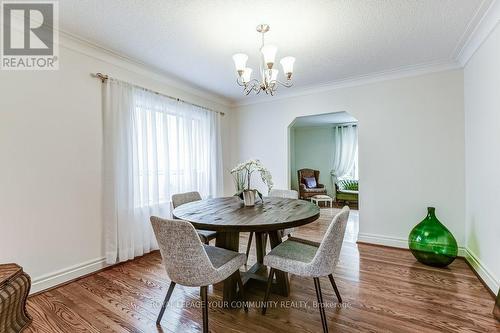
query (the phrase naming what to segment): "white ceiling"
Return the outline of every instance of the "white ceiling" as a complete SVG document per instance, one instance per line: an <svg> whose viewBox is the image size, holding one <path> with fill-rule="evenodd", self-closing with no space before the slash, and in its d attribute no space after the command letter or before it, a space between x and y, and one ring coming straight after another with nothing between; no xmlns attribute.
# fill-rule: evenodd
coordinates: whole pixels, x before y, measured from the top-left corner
<svg viewBox="0 0 500 333"><path fill-rule="evenodd" d="M65 0L60 2L60 27L63 31L85 38L91 42L162 70L195 86L235 101L247 100L235 82L236 75L231 57L235 52L246 52L250 57L248 66L258 68L260 37L254 27L261 22L270 24L271 30L266 37L268 42L278 46L278 58L288 55L296 56L294 79L296 90L374 74L428 64L452 63L492 0L322 0L310 1L295 0L277 1L195 0L177 1L147 0Z"/></svg>
<svg viewBox="0 0 500 333"><path fill-rule="evenodd" d="M328 113L316 115L297 117L294 121L292 127L296 128L301 127L308 127L323 126L332 124L336 124L357 122L357 119L348 113L346 112L338 112L334 113Z"/></svg>

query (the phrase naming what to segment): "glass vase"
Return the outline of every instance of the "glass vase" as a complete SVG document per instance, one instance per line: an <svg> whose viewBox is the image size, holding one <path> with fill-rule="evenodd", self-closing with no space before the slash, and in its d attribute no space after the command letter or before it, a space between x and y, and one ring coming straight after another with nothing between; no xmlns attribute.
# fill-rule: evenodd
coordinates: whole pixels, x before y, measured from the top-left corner
<svg viewBox="0 0 500 333"><path fill-rule="evenodd" d="M409 247L412 253L418 261L429 266L444 267L452 263L457 256L458 250L457 242L452 234L436 217L434 207L428 207L428 213L425 219L415 226L409 234Z"/></svg>
<svg viewBox="0 0 500 333"><path fill-rule="evenodd" d="M256 195L256 191L254 190L245 190L244 189L243 194L244 205L248 207L252 207L255 205Z"/></svg>

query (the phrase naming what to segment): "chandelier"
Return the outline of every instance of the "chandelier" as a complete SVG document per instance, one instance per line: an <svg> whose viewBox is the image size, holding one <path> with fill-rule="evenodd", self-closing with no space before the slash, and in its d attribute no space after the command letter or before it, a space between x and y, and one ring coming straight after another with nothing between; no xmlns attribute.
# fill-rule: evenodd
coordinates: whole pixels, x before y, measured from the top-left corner
<svg viewBox="0 0 500 333"><path fill-rule="evenodd" d="M279 85L289 88L294 84L291 80L295 58L290 56L285 57L280 60L286 80L285 82L279 81L278 76L279 70L274 68L275 59L277 51L277 47L273 45L265 45L264 40L264 34L270 30L269 24L259 24L256 29L262 35L262 41L260 51L262 55L260 62L260 80L256 79L251 79L252 69L246 66L248 58L247 54L240 53L234 54L233 58L238 75L237 84L243 87L243 91L247 96L253 91L256 95L263 91L267 94L274 95Z"/></svg>

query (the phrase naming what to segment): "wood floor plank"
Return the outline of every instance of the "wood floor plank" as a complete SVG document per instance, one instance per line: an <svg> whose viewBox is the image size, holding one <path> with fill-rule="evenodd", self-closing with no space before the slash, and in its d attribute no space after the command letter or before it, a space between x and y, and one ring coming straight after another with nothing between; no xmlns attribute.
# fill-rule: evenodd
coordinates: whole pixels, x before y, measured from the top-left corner
<svg viewBox="0 0 500 333"><path fill-rule="evenodd" d="M463 259L458 259L445 269L430 267L418 263L408 250L345 242L335 274L335 279L344 300L344 307L336 305L336 297L327 278L320 278L324 299L330 307L325 310L330 332L500 332L500 324L492 315L494 300ZM162 265L159 253L153 252L47 292L28 298L28 310L34 319L27 332L51 333L56 332L201 332L201 314L198 288L176 287L164 316L161 327L156 327L155 321L170 281ZM279 306L269 308L265 317L260 314L259 302L263 300L263 290L245 290L251 307L247 314L241 309L228 309L220 307L222 300L222 290L209 286L209 320L211 332L260 332L264 333L297 332L317 333L321 331L319 312L314 305L316 299L313 280L291 275L290 280L290 296L287 298L272 294L270 298ZM299 228L293 235L319 242L338 209L321 209L321 218L315 222ZM249 234L242 233L240 237L240 252L245 252ZM247 267L251 267L256 262L255 247L253 243ZM356 230L356 214L351 214L348 230Z"/></svg>

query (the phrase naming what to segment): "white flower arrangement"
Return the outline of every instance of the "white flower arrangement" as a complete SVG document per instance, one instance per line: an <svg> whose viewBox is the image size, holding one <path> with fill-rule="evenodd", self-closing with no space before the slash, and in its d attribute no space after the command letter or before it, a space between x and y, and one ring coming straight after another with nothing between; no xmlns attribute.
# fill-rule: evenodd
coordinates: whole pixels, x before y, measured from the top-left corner
<svg viewBox="0 0 500 333"><path fill-rule="evenodd" d="M231 170L237 193L234 195L242 197L243 191L248 191L253 190L250 188L251 184L251 177L254 172L258 172L260 175L262 180L267 186L270 191L273 186L272 176L268 169L257 159L253 159L239 164ZM262 200L262 194L258 191L256 191Z"/></svg>

